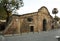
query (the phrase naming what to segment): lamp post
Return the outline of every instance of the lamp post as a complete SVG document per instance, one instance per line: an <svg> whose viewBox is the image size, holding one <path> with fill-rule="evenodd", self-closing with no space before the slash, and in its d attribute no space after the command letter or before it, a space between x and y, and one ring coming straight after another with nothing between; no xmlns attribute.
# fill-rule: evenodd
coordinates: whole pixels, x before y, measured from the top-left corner
<svg viewBox="0 0 60 41"><path fill-rule="evenodd" d="M57 23L56 16L56 15L58 12L57 8L53 8L52 13L55 14L55 20L54 18L55 25L54 25L56 29L57 24L56 26Z"/></svg>

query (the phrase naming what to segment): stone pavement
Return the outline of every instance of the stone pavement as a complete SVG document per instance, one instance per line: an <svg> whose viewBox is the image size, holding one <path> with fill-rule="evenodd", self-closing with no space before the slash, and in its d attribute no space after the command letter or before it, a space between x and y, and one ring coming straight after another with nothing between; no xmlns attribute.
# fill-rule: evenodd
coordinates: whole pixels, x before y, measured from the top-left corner
<svg viewBox="0 0 60 41"><path fill-rule="evenodd" d="M54 30L48 31L44 32L46 31L40 32L39 33L37 32L32 33L34 32L27 33L23 33L22 35L17 35L5 36L1 36L0 34L0 41L58 41L56 38L56 36L60 36L60 29L56 30Z"/></svg>

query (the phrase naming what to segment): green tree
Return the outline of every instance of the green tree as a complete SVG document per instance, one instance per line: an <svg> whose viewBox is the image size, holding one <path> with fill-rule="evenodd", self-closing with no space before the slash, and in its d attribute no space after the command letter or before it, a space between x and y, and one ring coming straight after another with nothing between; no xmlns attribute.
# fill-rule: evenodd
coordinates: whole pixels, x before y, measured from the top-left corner
<svg viewBox="0 0 60 41"><path fill-rule="evenodd" d="M55 14L55 18L56 16L56 15L58 12L57 8L53 8L52 13Z"/></svg>
<svg viewBox="0 0 60 41"><path fill-rule="evenodd" d="M59 21L60 19L58 16L55 16L54 20Z"/></svg>
<svg viewBox="0 0 60 41"><path fill-rule="evenodd" d="M19 0L0 0L0 19L6 19L8 22L10 15L11 15L13 10L18 9L18 8L23 6L23 4L22 0L21 1ZM21 3L22 3L22 4L21 5Z"/></svg>
<svg viewBox="0 0 60 41"><path fill-rule="evenodd" d="M4 9L4 8L0 3L0 19L2 19L2 20L7 18L7 13Z"/></svg>
<svg viewBox="0 0 60 41"><path fill-rule="evenodd" d="M54 21L55 23L54 28L57 28L57 22L59 18L55 15L59 12L58 11L57 8L53 8L52 13L55 14Z"/></svg>

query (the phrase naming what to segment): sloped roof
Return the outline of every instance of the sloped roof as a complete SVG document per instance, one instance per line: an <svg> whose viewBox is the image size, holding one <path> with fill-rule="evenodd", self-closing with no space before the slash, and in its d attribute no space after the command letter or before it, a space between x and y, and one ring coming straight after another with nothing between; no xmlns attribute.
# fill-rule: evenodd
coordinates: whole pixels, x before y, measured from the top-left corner
<svg viewBox="0 0 60 41"><path fill-rule="evenodd" d="M43 6L39 9L38 10L39 13L41 9L42 10L44 7L47 11L48 13L48 16L49 14L52 19L54 18L50 15L50 13L47 8L48 7Z"/></svg>
<svg viewBox="0 0 60 41"><path fill-rule="evenodd" d="M26 13L27 14L19 15L14 15L17 16L23 16L27 15L36 14L37 13L37 15L39 11L40 13L40 9L41 11L44 7L47 11L49 16L53 19L53 18L50 14L48 10L45 6L42 6L39 10L38 8L38 12Z"/></svg>

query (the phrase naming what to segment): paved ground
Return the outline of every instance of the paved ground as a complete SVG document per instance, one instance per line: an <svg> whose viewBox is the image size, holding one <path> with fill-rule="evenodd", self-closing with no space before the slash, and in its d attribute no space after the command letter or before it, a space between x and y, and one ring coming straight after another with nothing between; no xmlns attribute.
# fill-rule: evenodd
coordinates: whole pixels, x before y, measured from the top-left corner
<svg viewBox="0 0 60 41"><path fill-rule="evenodd" d="M53 30L45 32L41 32L37 33L39 32L31 33L33 32L27 33L23 33L22 35L18 35L8 36L0 36L0 41L58 41L56 38L56 36L60 36L60 29L56 30Z"/></svg>

